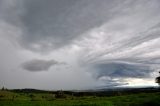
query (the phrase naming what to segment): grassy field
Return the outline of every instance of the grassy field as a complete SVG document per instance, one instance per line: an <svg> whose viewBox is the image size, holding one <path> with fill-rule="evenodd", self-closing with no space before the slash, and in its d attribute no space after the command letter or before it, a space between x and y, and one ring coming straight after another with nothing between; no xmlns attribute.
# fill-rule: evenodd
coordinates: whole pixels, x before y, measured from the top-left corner
<svg viewBox="0 0 160 106"><path fill-rule="evenodd" d="M66 94L66 98L55 98L53 94L49 93L16 93L8 91L0 91L0 106L160 106L160 92L152 93L142 93L126 95L115 96L107 97L99 97L91 96L75 97L67 95Z"/></svg>

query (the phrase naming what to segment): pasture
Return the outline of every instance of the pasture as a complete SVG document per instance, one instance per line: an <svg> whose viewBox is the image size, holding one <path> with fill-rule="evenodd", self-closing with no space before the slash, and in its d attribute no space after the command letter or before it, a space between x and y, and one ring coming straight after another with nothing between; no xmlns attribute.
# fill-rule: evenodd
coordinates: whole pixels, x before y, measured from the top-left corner
<svg viewBox="0 0 160 106"><path fill-rule="evenodd" d="M97 96L81 96L79 97L71 95L65 94L65 97L63 98L57 98L56 99L55 94L48 92L39 93L35 92L30 93L22 92L4 91L0 91L0 106L160 106L160 92L145 93L127 94L123 95L105 96L101 97Z"/></svg>

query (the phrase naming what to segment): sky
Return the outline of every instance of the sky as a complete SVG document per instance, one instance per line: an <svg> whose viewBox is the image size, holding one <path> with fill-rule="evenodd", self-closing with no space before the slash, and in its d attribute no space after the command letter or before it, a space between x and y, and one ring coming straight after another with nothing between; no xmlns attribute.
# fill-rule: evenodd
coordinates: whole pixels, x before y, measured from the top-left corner
<svg viewBox="0 0 160 106"><path fill-rule="evenodd" d="M4 86L10 89L21 88L30 88L54 90L61 89L69 90L78 89L78 90L85 89L107 88L122 87L156 86L155 79L158 75L158 71L160 70L160 16L159 12L160 8L160 0L0 0L0 87Z"/></svg>

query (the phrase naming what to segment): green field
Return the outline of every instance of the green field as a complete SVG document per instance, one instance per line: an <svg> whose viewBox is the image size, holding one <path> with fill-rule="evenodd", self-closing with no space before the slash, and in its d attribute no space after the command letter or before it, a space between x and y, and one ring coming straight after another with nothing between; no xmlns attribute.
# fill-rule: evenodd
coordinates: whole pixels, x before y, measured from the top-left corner
<svg viewBox="0 0 160 106"><path fill-rule="evenodd" d="M16 93L8 91L0 91L0 106L160 106L160 92L152 93L141 93L135 94L123 95L107 97L86 96L80 97L75 97L68 95L66 95L66 98L55 98L53 94L47 93Z"/></svg>

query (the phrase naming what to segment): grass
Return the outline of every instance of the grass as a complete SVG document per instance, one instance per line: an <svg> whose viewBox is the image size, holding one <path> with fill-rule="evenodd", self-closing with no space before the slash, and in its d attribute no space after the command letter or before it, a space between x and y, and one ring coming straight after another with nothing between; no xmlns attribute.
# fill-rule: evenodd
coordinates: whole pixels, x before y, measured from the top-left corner
<svg viewBox="0 0 160 106"><path fill-rule="evenodd" d="M72 97L67 96L67 98L59 99L54 98L52 94L46 93L15 93L7 91L0 91L0 106L160 106L160 92L154 93L143 93L126 95L109 97L94 97L90 96L78 97L70 98Z"/></svg>
<svg viewBox="0 0 160 106"><path fill-rule="evenodd" d="M0 106L113 106L111 102L107 101L94 101L78 100L58 100L54 101L0 101Z"/></svg>

